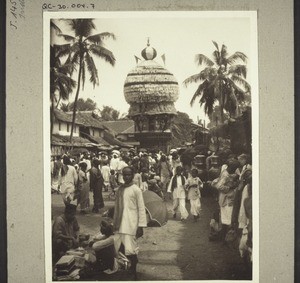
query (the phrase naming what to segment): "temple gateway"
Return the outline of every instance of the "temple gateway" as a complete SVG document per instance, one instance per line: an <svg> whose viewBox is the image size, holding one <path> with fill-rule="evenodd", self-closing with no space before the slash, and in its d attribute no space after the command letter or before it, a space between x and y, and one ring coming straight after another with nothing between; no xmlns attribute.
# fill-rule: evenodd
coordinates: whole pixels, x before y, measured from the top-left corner
<svg viewBox="0 0 300 283"><path fill-rule="evenodd" d="M157 54L156 50L151 46L148 39L147 47L142 50L141 54L144 59L132 70L127 75L124 85L124 95L126 100L130 105L128 116L135 122L135 137L140 143L141 147L149 149L157 149L165 151L169 151L169 142L171 139L171 126L173 117L178 114L173 103L178 99L179 90L178 83L173 74L154 61Z"/></svg>

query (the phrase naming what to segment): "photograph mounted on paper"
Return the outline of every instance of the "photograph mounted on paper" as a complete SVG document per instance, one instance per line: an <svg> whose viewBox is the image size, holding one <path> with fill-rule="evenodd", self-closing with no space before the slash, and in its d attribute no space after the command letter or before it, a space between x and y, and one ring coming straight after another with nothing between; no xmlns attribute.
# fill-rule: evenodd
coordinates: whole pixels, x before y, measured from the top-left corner
<svg viewBox="0 0 300 283"><path fill-rule="evenodd" d="M258 279L259 214L258 197L258 93L257 12L84 12L44 13L44 143L45 177L44 194L45 218L46 281L88 281L223 280L247 280L253 282Z"/></svg>

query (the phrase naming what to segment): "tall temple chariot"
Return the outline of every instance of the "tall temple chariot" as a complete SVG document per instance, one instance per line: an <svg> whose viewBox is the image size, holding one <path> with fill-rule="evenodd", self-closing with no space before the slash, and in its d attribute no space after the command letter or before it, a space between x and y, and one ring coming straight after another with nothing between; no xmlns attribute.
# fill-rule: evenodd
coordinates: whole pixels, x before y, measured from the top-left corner
<svg viewBox="0 0 300 283"><path fill-rule="evenodd" d="M126 100L130 105L128 116L135 121L135 137L140 143L141 147L149 149L159 149L165 151L169 150L168 146L171 138L171 125L173 117L178 114L173 103L178 99L179 90L178 83L173 74L153 60L158 56L156 51L150 44L148 39L147 47L141 51L141 55L145 60L140 62L135 68L128 73L124 85L124 95Z"/></svg>

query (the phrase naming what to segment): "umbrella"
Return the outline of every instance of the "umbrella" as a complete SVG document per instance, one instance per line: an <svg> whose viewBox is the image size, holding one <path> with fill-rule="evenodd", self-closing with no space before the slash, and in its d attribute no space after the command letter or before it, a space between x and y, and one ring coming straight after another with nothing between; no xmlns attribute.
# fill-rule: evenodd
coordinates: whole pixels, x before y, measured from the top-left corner
<svg viewBox="0 0 300 283"><path fill-rule="evenodd" d="M149 227L160 227L166 224L168 220L168 213L166 205L164 201L155 193L151 191L147 190L147 191L143 192L143 195L145 206L150 218L148 224Z"/></svg>

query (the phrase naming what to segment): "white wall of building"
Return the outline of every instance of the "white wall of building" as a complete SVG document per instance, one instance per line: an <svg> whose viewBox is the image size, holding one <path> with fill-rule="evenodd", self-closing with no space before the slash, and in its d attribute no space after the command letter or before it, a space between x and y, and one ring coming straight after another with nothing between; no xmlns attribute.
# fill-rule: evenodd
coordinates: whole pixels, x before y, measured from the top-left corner
<svg viewBox="0 0 300 283"><path fill-rule="evenodd" d="M91 136L98 137L103 137L103 130L98 129L94 128L89 128L90 134Z"/></svg>
<svg viewBox="0 0 300 283"><path fill-rule="evenodd" d="M71 131L71 127L72 125L71 123L63 122L59 121L61 122L55 121L53 127L53 134L57 134L63 136L69 136ZM75 137L79 137L79 126L77 125L76 124L74 128L73 135Z"/></svg>

